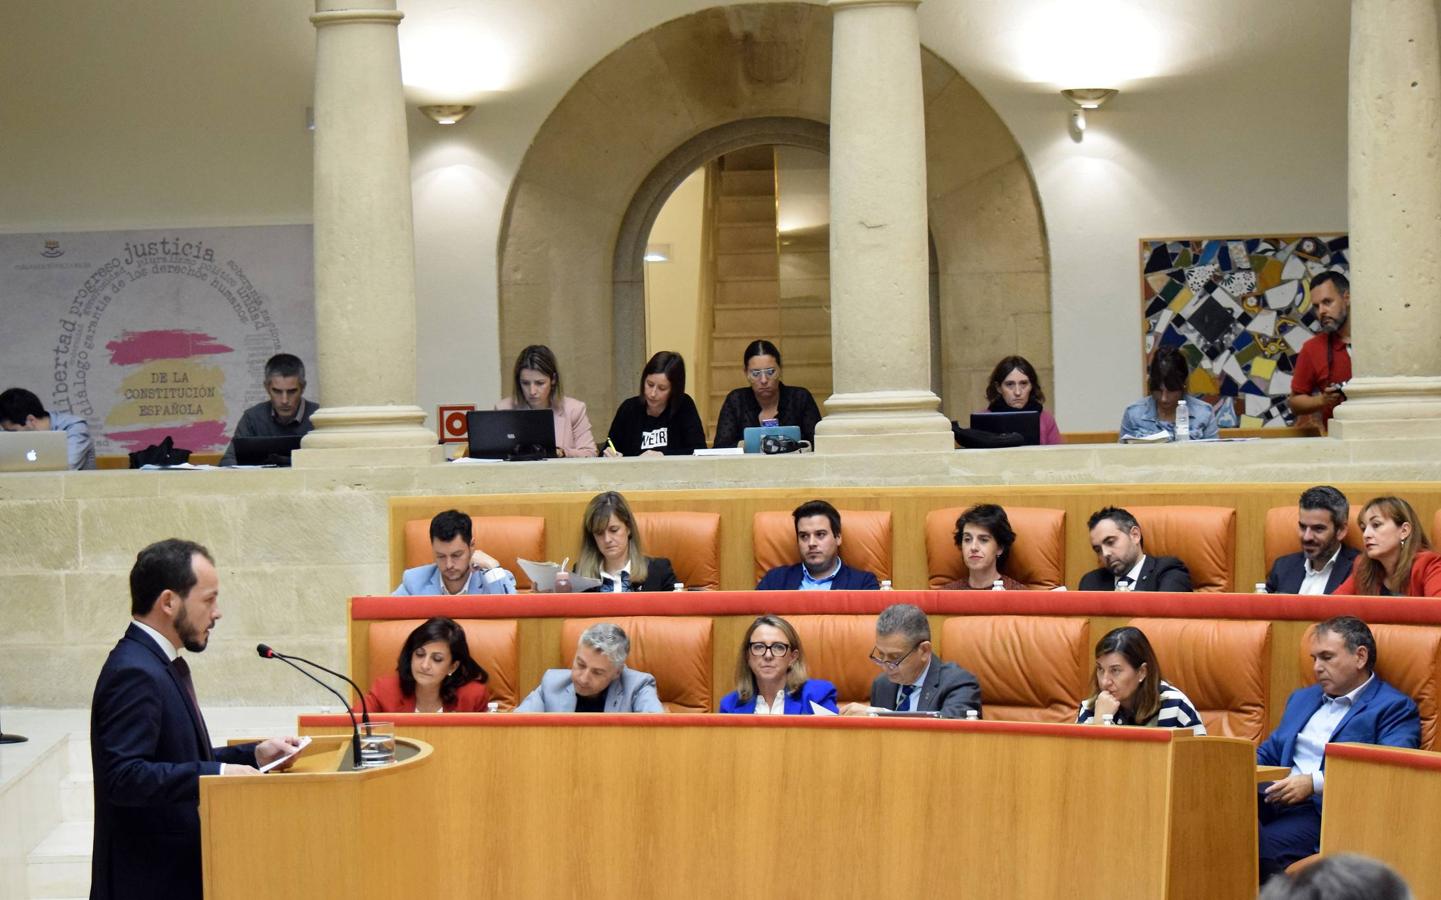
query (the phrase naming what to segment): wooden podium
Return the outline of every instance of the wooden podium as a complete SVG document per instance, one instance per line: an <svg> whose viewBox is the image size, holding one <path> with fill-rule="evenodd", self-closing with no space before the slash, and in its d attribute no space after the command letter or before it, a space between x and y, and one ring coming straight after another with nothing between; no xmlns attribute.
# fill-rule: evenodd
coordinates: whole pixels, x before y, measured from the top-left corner
<svg viewBox="0 0 1441 900"><path fill-rule="evenodd" d="M1441 842L1441 753L1363 744L1329 744L1326 749L1326 772L1320 845L1322 854L1359 853L1384 861L1405 878L1417 900L1441 900L1441 865L1437 865Z"/></svg>
<svg viewBox="0 0 1441 900"><path fill-rule="evenodd" d="M396 722L397 732L435 745L436 755L415 806L444 821L442 891L463 896L549 898L919 897L933 894L979 898L1135 897L1251 900L1257 886L1254 748L1247 740L1196 737L1186 730L909 719L671 715L410 714L378 717ZM299 733L333 733L344 717L305 716Z"/></svg>
<svg viewBox="0 0 1441 900"><path fill-rule="evenodd" d="M397 763L365 770L350 770L350 735L315 737L290 771L254 777L201 777L200 808L204 893L207 900L267 897L334 897L357 898L429 896L442 881L439 835L444 824L415 801L434 788L434 780L427 777L435 768L432 746L422 741L397 737Z"/></svg>

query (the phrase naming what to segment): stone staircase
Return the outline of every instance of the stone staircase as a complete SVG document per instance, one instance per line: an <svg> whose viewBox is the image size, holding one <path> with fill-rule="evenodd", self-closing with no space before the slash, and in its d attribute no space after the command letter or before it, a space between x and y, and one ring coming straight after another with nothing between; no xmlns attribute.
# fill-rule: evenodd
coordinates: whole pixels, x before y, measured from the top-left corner
<svg viewBox="0 0 1441 900"><path fill-rule="evenodd" d="M26 777L34 782L24 788L40 803L58 812L58 820L27 853L25 865L26 896L35 900L43 898L85 898L89 894L93 827L93 790L88 741L82 734L64 738L55 751L59 765L38 767Z"/></svg>

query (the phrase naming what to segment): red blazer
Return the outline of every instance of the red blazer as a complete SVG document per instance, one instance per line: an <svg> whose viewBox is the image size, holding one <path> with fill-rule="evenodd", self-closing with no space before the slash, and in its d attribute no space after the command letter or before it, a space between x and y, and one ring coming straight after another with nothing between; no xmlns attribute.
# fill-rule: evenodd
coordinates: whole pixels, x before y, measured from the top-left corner
<svg viewBox="0 0 1441 900"><path fill-rule="evenodd" d="M1441 597L1441 555L1429 550L1420 550L1413 560L1405 596L1414 597ZM1366 561L1364 555L1356 560L1351 575L1334 591L1336 595L1357 595L1357 577L1359 569Z"/></svg>
<svg viewBox="0 0 1441 900"><path fill-rule="evenodd" d="M371 712L399 713L410 713L415 711L415 697L402 694L398 674L390 674L377 679L365 696L366 704ZM458 691L456 702L443 705L444 712L486 712L490 694L485 684L473 681L461 686Z"/></svg>

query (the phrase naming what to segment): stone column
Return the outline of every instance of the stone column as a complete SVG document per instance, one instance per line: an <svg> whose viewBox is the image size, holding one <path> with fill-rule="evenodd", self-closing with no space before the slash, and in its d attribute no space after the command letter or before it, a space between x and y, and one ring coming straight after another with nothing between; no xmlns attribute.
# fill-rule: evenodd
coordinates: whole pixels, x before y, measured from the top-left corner
<svg viewBox="0 0 1441 900"><path fill-rule="evenodd" d="M424 464L444 459L435 434L424 428L425 412L415 405L415 298L410 165L400 71L397 26L402 17L393 0L316 0L316 47L314 165L314 251L317 363L324 405L313 417L315 428L294 456L295 466Z"/></svg>
<svg viewBox="0 0 1441 900"><path fill-rule="evenodd" d="M816 450L824 454L952 449L954 445L948 421L938 412L939 400L930 389L930 342L924 105L916 8L921 0L830 0L833 24L830 142L830 256L834 393L826 402L827 415L817 428Z"/></svg>
<svg viewBox="0 0 1441 900"><path fill-rule="evenodd" d="M1330 433L1343 439L1441 437L1441 48L1438 44L1441 4L1438 0L1352 0L1351 15L1349 102L1349 220L1351 255L1351 313L1353 378L1346 390L1348 400L1337 408Z"/></svg>

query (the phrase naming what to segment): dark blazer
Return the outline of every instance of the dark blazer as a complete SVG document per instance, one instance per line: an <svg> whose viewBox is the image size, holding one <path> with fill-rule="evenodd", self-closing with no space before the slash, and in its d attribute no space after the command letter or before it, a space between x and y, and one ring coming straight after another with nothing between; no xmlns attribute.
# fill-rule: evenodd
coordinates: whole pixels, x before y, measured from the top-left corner
<svg viewBox="0 0 1441 900"><path fill-rule="evenodd" d="M797 563L792 565L776 567L767 572L758 584L755 590L799 590L803 575L803 563ZM851 568L842 562L840 568L831 585L831 590L880 590L879 582L875 575L868 571Z"/></svg>
<svg viewBox="0 0 1441 900"><path fill-rule="evenodd" d="M1331 735L1328 742L1353 742L1415 749L1419 747L1420 723L1417 706L1412 699L1377 677L1363 690ZM1257 765L1288 766L1293 765L1297 737L1322 704L1323 691L1320 684L1294 691L1289 697L1280 724L1257 749ZM1320 814L1321 797L1313 795L1311 799ZM1324 772L1325 755L1320 764Z"/></svg>
<svg viewBox="0 0 1441 900"><path fill-rule="evenodd" d="M718 416L714 444L715 448L734 448L744 438L744 428L760 426L760 406L752 389L747 386L734 389L726 397ZM822 419L818 407L811 393L805 388L780 383L776 419L781 426L791 425L800 427L802 439L813 442L815 425Z"/></svg>
<svg viewBox="0 0 1441 900"><path fill-rule="evenodd" d="M647 577L640 585L631 584L634 592L650 592L673 591L677 579L670 560L662 557L646 557L647 567ZM597 586L586 592L601 592L601 587Z"/></svg>
<svg viewBox="0 0 1441 900"><path fill-rule="evenodd" d="M1146 555L1137 582L1133 587L1133 591L1191 592L1193 588L1188 569L1182 561L1173 557ZM1078 588L1083 591L1115 591L1116 578L1108 568L1100 567L1084 575Z"/></svg>
<svg viewBox="0 0 1441 900"><path fill-rule="evenodd" d="M964 718L968 709L975 709L979 715L982 709L981 690L976 676L955 663L945 662L938 656L933 655L916 707L917 711L940 711L942 718ZM874 680L871 687L870 705L894 710L900 687L883 674Z"/></svg>
<svg viewBox="0 0 1441 900"><path fill-rule="evenodd" d="M797 692L785 694L783 706L785 715L812 715L812 702L833 712L839 712L836 701L837 693L835 686L828 681L817 679L808 679ZM744 714L754 714L757 699L754 695L747 701L743 703L739 701L738 692L733 691L722 698L719 707L719 713Z"/></svg>
<svg viewBox="0 0 1441 900"><path fill-rule="evenodd" d="M1277 558L1266 580L1266 590L1268 594L1297 594L1305 577L1305 555L1301 551ZM1332 594L1348 577L1359 554L1358 550L1342 544L1325 586L1325 594Z"/></svg>
<svg viewBox="0 0 1441 900"><path fill-rule="evenodd" d="M98 678L92 702L90 742L94 780L94 833L91 899L202 898L200 827L198 808L200 775L219 775L222 763L255 765L255 744L211 748L202 718L190 703L177 673L151 636L132 624L108 657Z"/></svg>
<svg viewBox="0 0 1441 900"><path fill-rule="evenodd" d="M365 704L370 712L401 713L413 713L415 709L415 696L402 694L399 675L392 673L376 679L365 696ZM443 712L460 712L475 713L488 711L489 693L486 685L477 681L472 681L458 687L456 701L443 705ZM360 711L358 704L355 711Z"/></svg>

